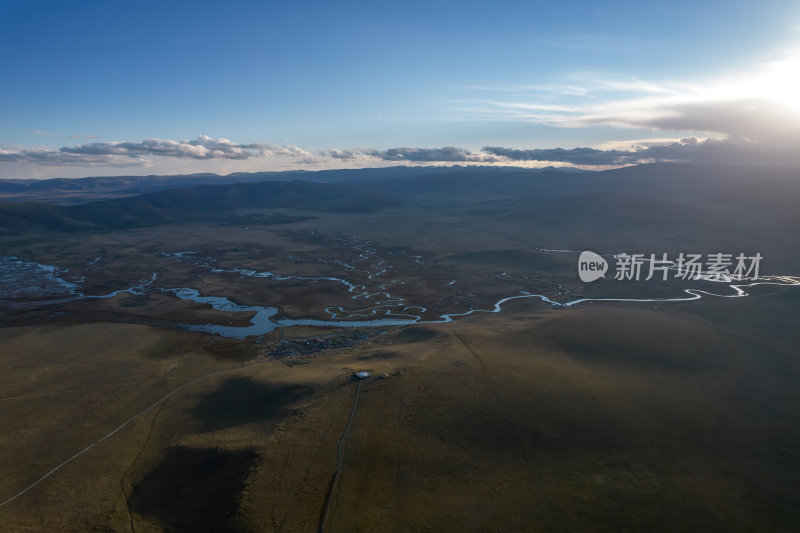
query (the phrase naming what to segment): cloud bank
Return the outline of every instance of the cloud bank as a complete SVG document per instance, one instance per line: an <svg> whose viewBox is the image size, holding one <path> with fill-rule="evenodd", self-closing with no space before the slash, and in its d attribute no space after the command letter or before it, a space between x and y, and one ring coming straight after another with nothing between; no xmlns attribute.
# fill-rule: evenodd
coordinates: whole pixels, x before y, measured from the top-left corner
<svg viewBox="0 0 800 533"><path fill-rule="evenodd" d="M541 148L521 149L487 145L478 151L455 147L429 148L396 147L382 150L365 148L346 150L334 149L320 152L320 157L362 165L390 162L414 164L461 163L476 164L564 164L585 167L606 167L658 162L706 163L711 164L770 164L794 166L800 164L800 152L789 148L744 140L713 138L698 140L695 136L669 142L634 142L623 148L603 149L587 147L565 148Z"/></svg>
<svg viewBox="0 0 800 533"><path fill-rule="evenodd" d="M482 151L516 162L557 162L580 166L616 166L660 162L672 162L706 164L735 164L800 166L800 152L794 149L751 142L712 138L701 141L691 136L672 143L644 146L633 145L629 150L614 149L604 150L591 148L553 149L533 149L523 150L498 147L484 147Z"/></svg>
<svg viewBox="0 0 800 533"><path fill-rule="evenodd" d="M11 150L0 150L0 161L20 163L31 163L50 166L80 166L91 167L98 166L119 167L146 166L152 162L147 157L187 158L197 160L212 160L216 159L239 160L261 157L285 156L297 158L296 163L302 164L317 161L312 154L295 146L282 146L266 143L239 144L223 138L217 139L202 135L193 140L148 139L138 142L119 141L90 143L53 149L42 149L28 148L15 151Z"/></svg>
<svg viewBox="0 0 800 533"><path fill-rule="evenodd" d="M590 147L558 148L517 148L498 146L485 146L479 150L448 146L438 148L416 147L329 149L312 153L296 146L281 146L268 143L239 144L226 140L201 136L191 141L149 139L139 142L112 142L90 143L56 149L23 148L14 150L0 150L0 162L47 167L150 167L170 161L188 169L189 162L206 166L216 162L253 160L257 166L259 161L272 158L290 158L291 165L303 165L309 168L353 168L397 164L420 165L459 164L532 166L571 165L586 168L603 168L657 162L670 162L724 164L769 164L800 167L800 151L779 143L768 143L739 139L712 138L700 139L689 137L673 141L634 141L605 149ZM249 170L260 170L258 166Z"/></svg>
<svg viewBox="0 0 800 533"><path fill-rule="evenodd" d="M490 154L478 153L474 153L464 149L450 146L451 147L433 148L392 148L385 150L362 150L362 154L385 161L428 162L466 162L489 163L500 162L504 160Z"/></svg>

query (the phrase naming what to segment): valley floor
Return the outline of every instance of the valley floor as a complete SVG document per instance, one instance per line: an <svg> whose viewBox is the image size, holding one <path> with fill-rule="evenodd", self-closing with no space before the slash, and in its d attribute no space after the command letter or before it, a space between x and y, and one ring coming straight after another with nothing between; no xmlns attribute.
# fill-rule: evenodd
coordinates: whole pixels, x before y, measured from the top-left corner
<svg viewBox="0 0 800 533"><path fill-rule="evenodd" d="M797 420L800 396L794 384L800 376L796 337L765 335L762 328L793 328L800 299L789 289L759 298L668 306L603 304L557 311L519 301L501 315L468 318L449 324L395 328L356 345L323 352L293 362L269 360L244 352L226 361L212 336L126 324L43 325L0 329L2 410L0 498L10 497L53 467L175 388L198 377L212 374L181 390L1 509L0 523L5 531L313 531L319 528L323 505L336 465L336 446L348 419L356 386L353 371L368 369L346 444L342 475L326 531L793 531L800 522ZM769 326L758 321L767 313L785 317Z"/></svg>

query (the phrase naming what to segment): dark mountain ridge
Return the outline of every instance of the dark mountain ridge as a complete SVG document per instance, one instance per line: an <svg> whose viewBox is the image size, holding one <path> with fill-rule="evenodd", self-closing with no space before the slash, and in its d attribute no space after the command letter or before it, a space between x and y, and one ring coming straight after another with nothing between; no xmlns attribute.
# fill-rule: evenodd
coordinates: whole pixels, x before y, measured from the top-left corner
<svg viewBox="0 0 800 533"><path fill-rule="evenodd" d="M0 201L41 202L63 205L72 205L98 200L140 195L165 190L206 185L261 182L268 181L299 181L332 183L344 181L370 181L428 175L440 175L459 171L469 174L482 174L482 167L423 167L391 166L393 167L312 171L302 170L246 173L235 173L224 175L205 173L178 175L115 176L101 177L37 179L0 179ZM515 167L495 167L494 171L499 173L524 171L529 175L554 169L520 169ZM555 169L560 172L568 173L583 172L576 169Z"/></svg>
<svg viewBox="0 0 800 533"><path fill-rule="evenodd" d="M113 229L145 226L212 218L232 215L239 209L259 209L292 208L314 211L341 212L365 212L396 204L395 200L382 193L363 189L347 184L334 184L295 181L281 182L240 183L227 185L209 185L155 192L137 196L66 206L27 202L0 202L0 234L17 234L29 231L77 231L87 229Z"/></svg>
<svg viewBox="0 0 800 533"><path fill-rule="evenodd" d="M533 227L553 224L577 230L581 227L592 228L592 220L614 220L614 228L628 224L652 227L676 224L687 228L729 224L732 231L742 228L797 230L800 220L796 204L800 194L800 170L774 167L741 167L714 165L652 164L600 172L568 173L549 170L531 172L527 169L486 167L409 168L401 167L308 173L280 173L281 177L315 174L317 181L263 181L174 188L139 195L74 205L60 205L26 202L0 202L0 234L16 234L32 231L69 231L134 227L238 215L237 210L266 210L273 209L357 213L402 206L406 209L435 209L497 217L510 217Z"/></svg>

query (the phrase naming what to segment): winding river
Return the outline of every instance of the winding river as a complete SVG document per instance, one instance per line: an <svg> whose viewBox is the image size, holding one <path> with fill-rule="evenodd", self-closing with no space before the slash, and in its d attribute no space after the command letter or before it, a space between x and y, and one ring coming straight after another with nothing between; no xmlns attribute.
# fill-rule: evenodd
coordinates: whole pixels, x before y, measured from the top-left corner
<svg viewBox="0 0 800 533"><path fill-rule="evenodd" d="M158 278L156 273L132 287L100 295L87 295L81 292L79 282L64 280L62 271L56 267L23 260L16 257L0 257L0 285L3 289L0 305L16 307L35 304L57 303L83 299L107 299L122 293L141 294L160 292L170 294L178 298L209 306L218 311L254 313L249 326L234 326L214 324L181 324L182 328L193 331L202 331L237 339L263 335L279 327L302 326L347 327L378 327L451 322L458 318L480 313L499 313L508 301L533 298L556 307L571 307L590 302L670 303L699 300L705 296L735 298L749 296L746 289L759 285L800 286L800 276L765 276L750 282L736 282L728 277L715 278L705 277L703 281L719 283L732 293L724 294L698 289L683 289L684 295L665 298L580 298L560 302L552 298L559 296L562 301L569 292L562 286L556 295L534 294L525 291L499 299L490 309L477 309L443 314L432 320L422 319L428 309L417 305L407 305L404 299L388 292L391 286L401 282L377 279L393 268L380 258L367 268L357 269L355 265L339 260L332 261L350 272L364 272L371 287L342 278L329 276L283 276L267 271L262 272L240 268L226 269L209 266L209 272L243 277L335 283L340 284L350 293L349 299L356 305L363 304L356 309L347 309L342 306L330 306L324 310L331 317L327 320L310 318L279 318L277 307L238 304L226 297L202 295L197 289L187 287L173 288L154 287ZM365 243L353 244L360 253L354 263L369 260L376 252ZM177 252L163 255L180 260L190 258L194 252ZM572 250L540 249L553 253L576 252ZM19 297L36 296L32 302L20 302ZM5 287L23 287L6 294ZM423 258L414 255L415 262L421 263ZM17 298L15 302L7 301L9 297Z"/></svg>

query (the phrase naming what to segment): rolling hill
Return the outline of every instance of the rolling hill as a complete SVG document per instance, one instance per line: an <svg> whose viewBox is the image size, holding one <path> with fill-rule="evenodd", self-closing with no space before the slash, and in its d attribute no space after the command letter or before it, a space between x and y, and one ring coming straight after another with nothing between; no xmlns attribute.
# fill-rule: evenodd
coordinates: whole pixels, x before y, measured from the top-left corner
<svg viewBox="0 0 800 533"><path fill-rule="evenodd" d="M0 234L11 235L32 231L75 231L87 229L114 229L155 225L233 215L239 209L295 208L313 211L340 212L365 212L395 204L393 199L382 193L363 189L350 185L294 181L290 182L266 182L223 185L209 185L156 192L138 196L93 202L72 206L63 206L39 203L0 202Z"/></svg>

